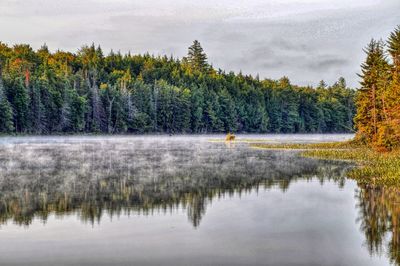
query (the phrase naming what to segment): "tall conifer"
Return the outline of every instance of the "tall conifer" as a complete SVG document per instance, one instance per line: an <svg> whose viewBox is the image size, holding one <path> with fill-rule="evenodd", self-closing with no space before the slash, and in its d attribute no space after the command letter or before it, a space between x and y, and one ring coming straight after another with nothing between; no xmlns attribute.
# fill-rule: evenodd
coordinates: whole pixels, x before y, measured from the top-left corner
<svg viewBox="0 0 400 266"><path fill-rule="evenodd" d="M188 62L191 69L194 70L202 72L206 72L209 68L209 66L207 60L207 56L204 51L199 41L195 40L188 50L187 62Z"/></svg>
<svg viewBox="0 0 400 266"><path fill-rule="evenodd" d="M372 142L376 141L379 124L384 120L383 107L381 99L382 92L380 84L385 77L384 73L388 66L383 48L384 44L380 41L372 40L364 50L367 55L365 62L361 66L361 73L359 76L362 78L361 83L361 87L358 93L356 103L357 109L357 113L355 117L355 121L358 129L357 138L367 142Z"/></svg>

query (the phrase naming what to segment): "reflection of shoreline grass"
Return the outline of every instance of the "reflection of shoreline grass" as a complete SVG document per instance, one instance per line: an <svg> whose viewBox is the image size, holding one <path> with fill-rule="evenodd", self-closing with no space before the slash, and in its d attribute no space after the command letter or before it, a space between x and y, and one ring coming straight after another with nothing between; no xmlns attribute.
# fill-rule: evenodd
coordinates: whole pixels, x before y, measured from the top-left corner
<svg viewBox="0 0 400 266"><path fill-rule="evenodd" d="M242 139L238 138L233 141L230 142L235 143L258 143L256 144L265 143L273 143L275 142L271 140L261 139ZM223 143L228 142L224 139L220 139L221 138L217 139L208 139L209 142L216 143Z"/></svg>
<svg viewBox="0 0 400 266"><path fill-rule="evenodd" d="M387 185L400 185L400 150L389 152L379 152L365 146L361 146L357 145L352 142L333 142L331 143L299 144L251 144L251 147L265 149L284 149L301 150L301 156L332 160L349 160L357 162L359 166L351 170L347 175L363 183L371 183Z"/></svg>

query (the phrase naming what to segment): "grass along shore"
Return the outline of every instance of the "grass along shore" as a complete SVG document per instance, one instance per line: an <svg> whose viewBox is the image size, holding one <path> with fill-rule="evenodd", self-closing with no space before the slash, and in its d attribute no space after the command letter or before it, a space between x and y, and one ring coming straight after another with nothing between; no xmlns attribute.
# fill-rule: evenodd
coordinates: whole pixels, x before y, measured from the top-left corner
<svg viewBox="0 0 400 266"><path fill-rule="evenodd" d="M362 183L368 183L380 185L400 185L400 150L396 150L389 152L384 152L378 151L366 146L360 146L351 141L347 142L316 143L310 144L274 144L258 143L250 144L250 147L262 149L284 149L299 150L302 156L330 160L348 160L356 162L358 166L349 171L348 176Z"/></svg>

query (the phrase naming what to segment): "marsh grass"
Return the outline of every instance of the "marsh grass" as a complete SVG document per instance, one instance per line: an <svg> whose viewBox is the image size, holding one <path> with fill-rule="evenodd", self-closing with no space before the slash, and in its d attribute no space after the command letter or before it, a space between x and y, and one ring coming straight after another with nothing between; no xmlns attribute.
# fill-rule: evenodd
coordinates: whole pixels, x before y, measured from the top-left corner
<svg viewBox="0 0 400 266"><path fill-rule="evenodd" d="M253 143L257 144L264 143L269 143L274 142L270 140L260 139L250 139L246 138L244 139L238 138L234 138L236 139L231 141L231 142L236 143ZM216 138L214 139L208 139L208 142L215 143L224 143L227 141L224 139Z"/></svg>
<svg viewBox="0 0 400 266"><path fill-rule="evenodd" d="M348 142L316 143L310 144L267 144L263 143L250 145L254 148L269 149L288 149L299 150L302 156L330 160L341 160L354 161L358 165L348 172L348 177L355 179L361 183L383 185L400 185L400 150L396 150L389 152L379 151L366 146L362 146L350 141Z"/></svg>
<svg viewBox="0 0 400 266"><path fill-rule="evenodd" d="M360 147L358 146L352 142L348 141L346 142L337 142L315 143L306 143L308 144L300 143L280 143L274 144L260 143L256 143L250 146L257 148L270 149L289 149L304 150L325 149L352 149Z"/></svg>

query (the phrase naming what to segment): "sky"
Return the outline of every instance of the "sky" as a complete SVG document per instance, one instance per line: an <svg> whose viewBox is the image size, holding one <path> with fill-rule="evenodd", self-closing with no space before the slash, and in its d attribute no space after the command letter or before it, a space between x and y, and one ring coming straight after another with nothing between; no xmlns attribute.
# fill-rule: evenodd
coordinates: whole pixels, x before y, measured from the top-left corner
<svg viewBox="0 0 400 266"><path fill-rule="evenodd" d="M278 79L283 76L288 76L293 84L304 85L317 85L321 79L331 84L343 75L349 86L357 87L360 65L365 57L363 49L372 38L385 39L396 26L400 24L400 0L226 0L172 0L0 0L0 41L12 45L18 43L28 43L36 50L45 42L52 51L59 49L75 52L84 44L100 44L106 54L111 50L124 52L139 53L148 52L155 55L171 55L181 57L186 55L188 46L196 39L200 41L213 66L228 71L241 71L245 74L259 74L260 78Z"/></svg>

